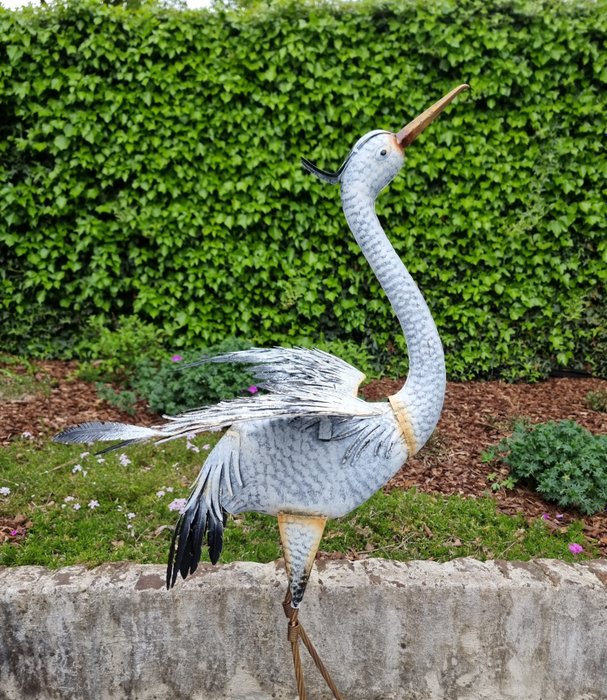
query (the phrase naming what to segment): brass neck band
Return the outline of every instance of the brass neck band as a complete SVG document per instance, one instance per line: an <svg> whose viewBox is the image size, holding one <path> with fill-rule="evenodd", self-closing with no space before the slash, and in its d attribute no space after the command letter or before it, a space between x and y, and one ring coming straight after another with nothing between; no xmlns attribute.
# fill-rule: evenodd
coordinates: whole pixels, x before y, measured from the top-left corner
<svg viewBox="0 0 607 700"><path fill-rule="evenodd" d="M412 427L408 410L404 403L395 395L387 397L393 410L402 433L405 442L407 446L409 458L418 452L417 442Z"/></svg>

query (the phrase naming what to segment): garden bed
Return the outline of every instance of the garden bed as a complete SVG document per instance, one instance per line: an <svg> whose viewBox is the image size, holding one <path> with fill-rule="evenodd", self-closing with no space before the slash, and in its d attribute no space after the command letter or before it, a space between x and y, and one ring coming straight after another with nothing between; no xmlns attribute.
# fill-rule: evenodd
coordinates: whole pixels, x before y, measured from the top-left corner
<svg viewBox="0 0 607 700"><path fill-rule="evenodd" d="M550 528L565 529L574 518L583 520L585 534L597 542L602 555L607 555L607 512L585 517L574 510L564 510L548 503L538 495L523 487L493 491L489 475L495 474L493 484L507 477L507 470L494 463L484 463L481 457L484 450L510 433L515 420L524 417L535 423L549 420L572 419L595 433L607 433L607 413L592 409L587 401L588 392L607 392L607 381L598 378L552 378L536 384L508 384L498 381L457 383L448 383L445 405L437 430L425 448L390 481L386 489L405 489L415 486L421 491L448 495L457 494L474 497L493 495L501 511L510 514L522 514L528 520L543 517ZM75 378L76 363L44 360L34 363L29 372L32 378L26 395L4 397L0 402L0 444L5 445L24 436L40 441L48 440L55 433L70 424L92 420L124 420L146 424L157 421L158 417L146 411L144 404L139 406L135 419L117 410L98 397L93 385ZM366 399L377 400L397 391L402 381L385 379L371 382L362 390ZM11 530L17 529L10 522L0 524Z"/></svg>

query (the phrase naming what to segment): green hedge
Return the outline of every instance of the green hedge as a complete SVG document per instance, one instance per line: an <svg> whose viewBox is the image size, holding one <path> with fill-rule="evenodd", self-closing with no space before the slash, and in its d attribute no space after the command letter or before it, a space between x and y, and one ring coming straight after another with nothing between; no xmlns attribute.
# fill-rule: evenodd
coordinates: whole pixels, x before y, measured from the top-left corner
<svg viewBox="0 0 607 700"><path fill-rule="evenodd" d="M557 365L587 366L606 373L605 288L607 277L607 137L607 5L605 0L558 2L432 0L421 2L279 4L249 12L182 11L153 6L134 11L83 2L17 12L0 11L0 267L2 336L29 347L50 328L77 328L91 314L112 320L133 313L159 324L181 344L214 343L232 335L260 344L291 343L318 338L352 340L372 348L399 372L400 331L386 300L348 232L335 189L303 173L298 160L303 155L329 169L337 167L357 137L374 128L396 129L457 83L468 80L473 86L410 148L404 172L378 202L389 235L429 301L447 350L449 374L457 379L475 376L535 377Z"/></svg>

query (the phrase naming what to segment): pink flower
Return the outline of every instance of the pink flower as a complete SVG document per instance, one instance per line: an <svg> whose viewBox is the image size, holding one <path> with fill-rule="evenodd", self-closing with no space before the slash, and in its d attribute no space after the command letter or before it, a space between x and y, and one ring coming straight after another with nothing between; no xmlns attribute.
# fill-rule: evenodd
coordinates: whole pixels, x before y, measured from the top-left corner
<svg viewBox="0 0 607 700"><path fill-rule="evenodd" d="M175 354L170 358L172 362L178 362L182 361L183 357L181 355Z"/></svg>
<svg viewBox="0 0 607 700"><path fill-rule="evenodd" d="M548 520L550 519L550 515L548 513L544 513L543 512L542 517L544 520Z"/></svg>
<svg viewBox="0 0 607 700"><path fill-rule="evenodd" d="M19 533L19 531L15 529L14 529L10 531L10 535L13 536L13 537L18 535Z"/></svg>
<svg viewBox="0 0 607 700"><path fill-rule="evenodd" d="M582 546L576 543L571 543L567 546L569 550L572 554L577 555L584 551Z"/></svg>
<svg viewBox="0 0 607 700"><path fill-rule="evenodd" d="M248 387L247 390L250 394L254 394L258 392L258 387L254 385L252 385Z"/></svg>
<svg viewBox="0 0 607 700"><path fill-rule="evenodd" d="M562 514L556 514L556 519L561 520L563 519L564 515Z"/></svg>

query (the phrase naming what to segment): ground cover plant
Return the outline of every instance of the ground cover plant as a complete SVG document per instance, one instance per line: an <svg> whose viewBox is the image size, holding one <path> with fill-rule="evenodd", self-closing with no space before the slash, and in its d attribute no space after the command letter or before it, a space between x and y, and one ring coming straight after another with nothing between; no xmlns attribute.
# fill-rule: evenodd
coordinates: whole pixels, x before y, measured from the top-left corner
<svg viewBox="0 0 607 700"><path fill-rule="evenodd" d="M574 421L564 420L548 422L534 426L525 421L519 421L515 426L513 434L485 453L486 459L501 459L509 468L508 484L510 488L519 480L529 484L546 498L562 507L575 507L587 515L607 509L607 435L594 435Z"/></svg>

